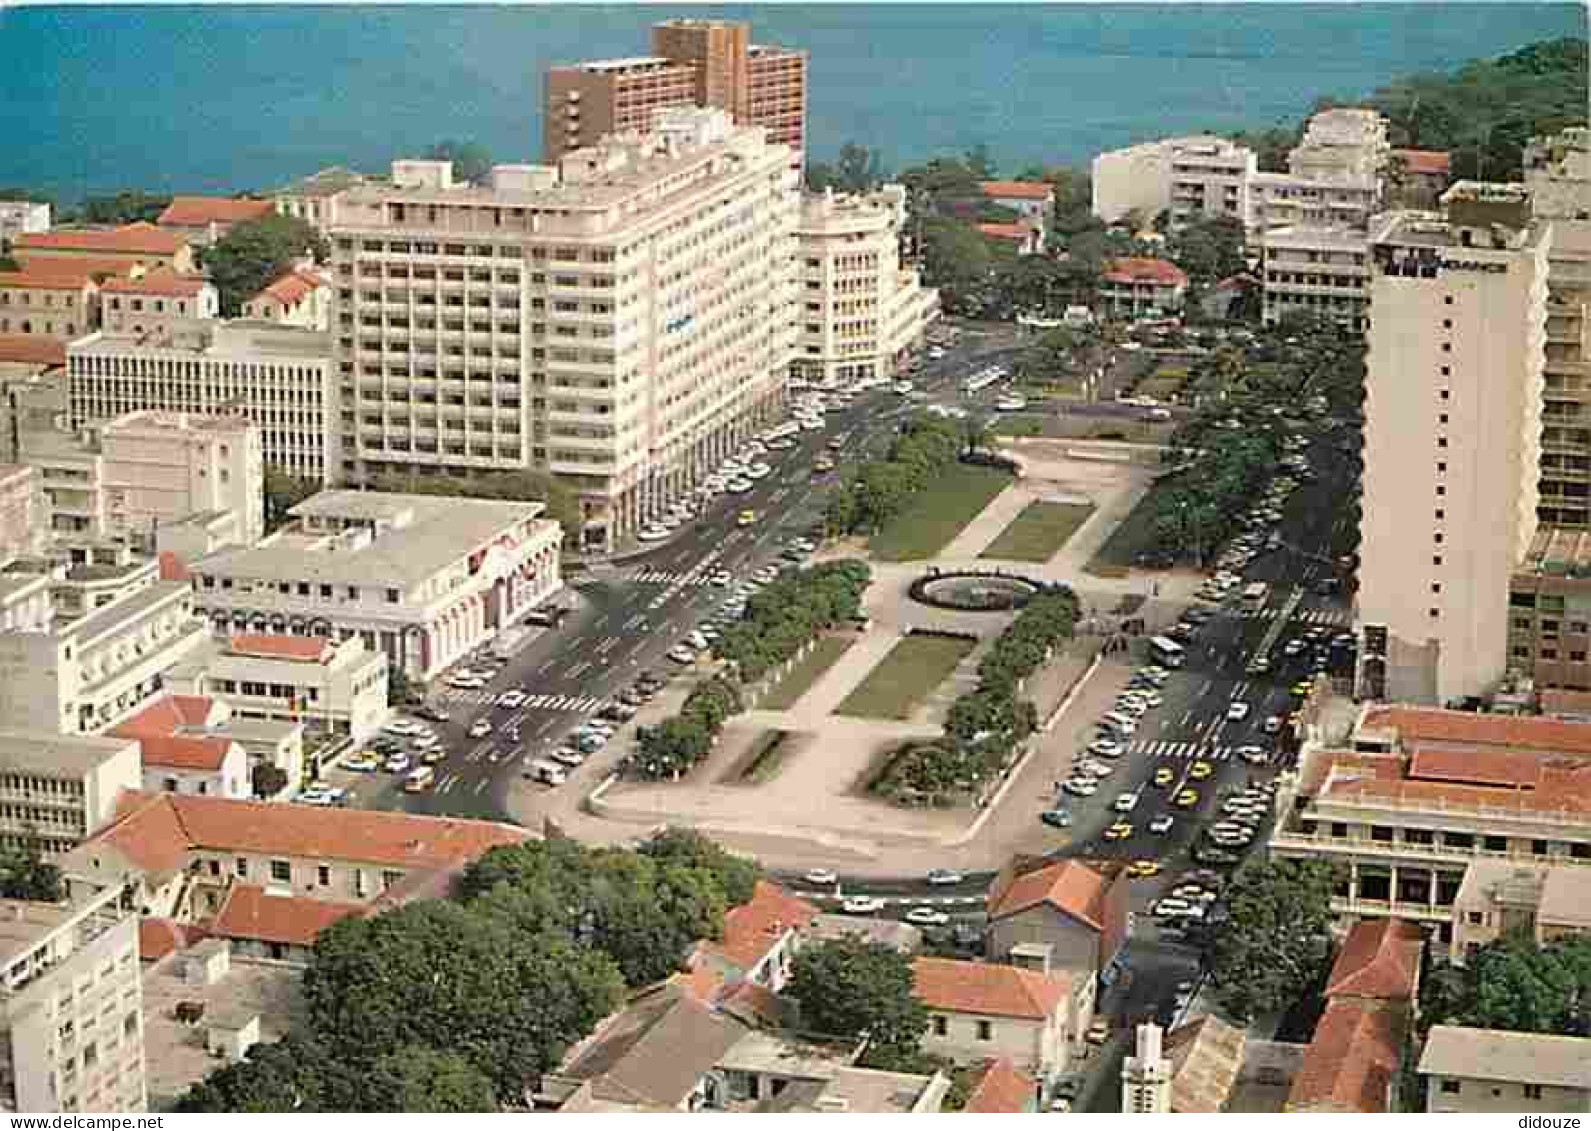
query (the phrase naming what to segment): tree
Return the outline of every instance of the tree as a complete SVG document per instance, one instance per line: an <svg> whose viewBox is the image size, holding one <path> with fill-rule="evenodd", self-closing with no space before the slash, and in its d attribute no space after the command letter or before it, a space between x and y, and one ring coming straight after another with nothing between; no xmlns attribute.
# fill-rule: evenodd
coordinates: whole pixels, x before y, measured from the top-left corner
<svg viewBox="0 0 1591 1131"><path fill-rule="evenodd" d="M308 254L321 261L329 257L329 250L324 239L316 229L301 219L273 213L259 219L237 224L203 253L203 266L219 291L223 316L234 317L240 313L242 304L288 270L296 259Z"/></svg>
<svg viewBox="0 0 1591 1131"><path fill-rule="evenodd" d="M885 179L879 151L851 142L846 142L841 148L835 169L836 189L846 193L861 193L877 187Z"/></svg>
<svg viewBox="0 0 1591 1131"><path fill-rule="evenodd" d="M711 873L718 883L729 905L734 906L750 902L762 870L756 861L730 852L695 830L681 826L669 826L655 833L638 847L637 851L661 863L685 865Z"/></svg>
<svg viewBox="0 0 1591 1131"><path fill-rule="evenodd" d="M264 506L267 530L275 530L289 521L287 511L321 490L321 485L312 478L296 475L268 467L263 476Z"/></svg>
<svg viewBox="0 0 1591 1131"><path fill-rule="evenodd" d="M8 240L0 240L0 271L8 271L13 272L21 270L20 265L11 253L11 246Z"/></svg>
<svg viewBox="0 0 1591 1131"><path fill-rule="evenodd" d="M98 225L121 225L138 222L153 223L171 203L171 195L152 195L136 190L126 190L111 196L89 197L84 200L78 212L83 223Z"/></svg>
<svg viewBox="0 0 1591 1131"><path fill-rule="evenodd" d="M496 1112L499 1108L490 1080L460 1055L423 1046L411 1046L380 1058L373 1066L359 1111L422 1113L463 1113Z"/></svg>
<svg viewBox="0 0 1591 1131"><path fill-rule="evenodd" d="M340 1070L332 1051L306 1033L295 1032L280 1042L253 1045L243 1060L221 1067L185 1092L172 1110L183 1113L276 1113L351 1110L352 1087Z"/></svg>
<svg viewBox="0 0 1591 1131"><path fill-rule="evenodd" d="M251 772L251 784L254 795L259 798L270 798L275 796L288 786L289 778L287 773L273 763L262 761L253 766Z"/></svg>
<svg viewBox="0 0 1591 1131"><path fill-rule="evenodd" d="M1300 997L1324 975L1331 953L1331 901L1338 870L1330 861L1283 859L1250 862L1236 876L1227 896L1229 921L1211 934L1207 957L1212 981L1222 1005L1241 1020L1280 1010Z"/></svg>
<svg viewBox="0 0 1591 1131"><path fill-rule="evenodd" d="M1538 948L1527 933L1510 933L1476 952L1462 968L1444 968L1445 977L1422 989L1422 1010L1433 1023L1449 1023L1482 1028L1591 1037L1591 938L1566 938Z"/></svg>
<svg viewBox="0 0 1591 1131"><path fill-rule="evenodd" d="M43 860L38 845L31 843L21 848L0 849L0 898L56 903L64 899L66 894L60 871L56 866Z"/></svg>
<svg viewBox="0 0 1591 1131"><path fill-rule="evenodd" d="M995 176L996 168L987 145L980 142L968 149L963 156L963 164L973 178L980 181L990 179Z"/></svg>
<svg viewBox="0 0 1591 1131"><path fill-rule="evenodd" d="M786 992L800 1004L802 1028L815 1033L846 1039L868 1038L869 1052L865 1060L917 1051L928 1024L927 1010L915 995L912 958L891 946L853 936L806 946L796 954Z"/></svg>
<svg viewBox="0 0 1591 1131"><path fill-rule="evenodd" d="M455 178L476 183L488 180L493 164L492 156L484 147L472 141L444 140L433 145L426 152L427 160L452 161Z"/></svg>
<svg viewBox="0 0 1591 1131"><path fill-rule="evenodd" d="M1231 217L1217 217L1191 223L1177 233L1172 242L1172 256L1194 281L1207 285L1242 271L1247 264L1244 257L1245 235L1242 223Z"/></svg>

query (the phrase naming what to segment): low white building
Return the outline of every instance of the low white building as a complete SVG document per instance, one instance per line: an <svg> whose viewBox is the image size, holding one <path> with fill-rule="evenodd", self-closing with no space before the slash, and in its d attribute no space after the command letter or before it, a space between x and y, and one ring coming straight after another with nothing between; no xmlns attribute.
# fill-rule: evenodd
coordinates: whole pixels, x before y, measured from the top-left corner
<svg viewBox="0 0 1591 1131"><path fill-rule="evenodd" d="M1450 1025L1432 1026L1420 1056L1417 1070L1426 1083L1427 1112L1435 1113L1591 1113L1591 1039L1574 1036L1493 1030Z"/></svg>
<svg viewBox="0 0 1591 1131"><path fill-rule="evenodd" d="M169 268L159 267L149 270L134 266L127 276L107 279L100 288L101 328L107 333L140 336L147 334L190 334L199 332L202 321L218 318L220 313L219 293L216 287L202 276L178 273Z"/></svg>
<svg viewBox="0 0 1591 1131"><path fill-rule="evenodd" d="M1051 212L1054 207L1054 186L1047 181L980 181L979 188L985 200L994 205L1012 210L1031 222L1037 229L1042 240L1047 237Z"/></svg>
<svg viewBox="0 0 1591 1131"><path fill-rule="evenodd" d="M1272 326L1291 313L1324 317L1352 330L1362 331L1368 323L1370 287L1369 238L1364 230L1346 226L1321 226L1303 224L1267 229L1260 237L1262 268L1263 322Z"/></svg>
<svg viewBox="0 0 1591 1131"><path fill-rule="evenodd" d="M308 263L299 263L242 304L242 317L288 326L323 332L330 330L333 287L329 274Z"/></svg>
<svg viewBox="0 0 1591 1131"><path fill-rule="evenodd" d="M47 858L66 852L113 819L121 790L139 788L141 779L139 747L136 741L118 738L69 736L38 730L0 730L0 843L3 849L35 847Z"/></svg>
<svg viewBox="0 0 1591 1131"><path fill-rule="evenodd" d="M1101 274L1098 292L1099 303L1112 317L1127 318L1174 313L1182 309L1189 280L1181 268L1166 260L1149 257L1121 257L1110 262Z"/></svg>
<svg viewBox="0 0 1591 1131"><path fill-rule="evenodd" d="M8 201L0 201L0 239L9 240L18 234L46 232L51 226L51 205L47 203L27 201Z"/></svg>
<svg viewBox="0 0 1591 1131"><path fill-rule="evenodd" d="M384 653L367 649L360 637L352 636L340 641L317 636L247 634L214 639L168 673L167 682L177 694L224 697L239 718L297 722L326 733L349 734L356 743L376 733L388 714L388 662Z"/></svg>
<svg viewBox="0 0 1591 1131"><path fill-rule="evenodd" d="M542 517L543 504L344 490L321 492L290 511L296 522L254 547L226 549L191 564L197 602L218 636L277 634L345 638L356 636L411 678L426 679L501 631L560 588L561 525Z"/></svg>
<svg viewBox="0 0 1591 1131"><path fill-rule="evenodd" d="M52 730L65 734L93 734L112 726L159 694L163 673L206 638L206 624L196 615L194 594L185 582L158 581L66 624L29 631L0 632L0 728Z"/></svg>
<svg viewBox="0 0 1591 1131"><path fill-rule="evenodd" d="M796 234L802 281L801 333L791 375L814 381L833 379L847 381L892 375L910 348L922 341L927 327L939 314L938 291L923 287L916 269L902 263L899 252L901 231L905 218L906 190L900 185L885 185L876 192L840 197L830 192L805 197Z"/></svg>
<svg viewBox="0 0 1591 1131"><path fill-rule="evenodd" d="M1019 1069L1049 1079L1066 1071L1070 1042L1079 1039L1072 1025L1071 981L1068 976L1004 965L937 958L920 957L914 960L914 994L928 1010L929 1026L922 1043L926 1052L948 1056L960 1063L973 1063L989 1057L1006 1057Z"/></svg>

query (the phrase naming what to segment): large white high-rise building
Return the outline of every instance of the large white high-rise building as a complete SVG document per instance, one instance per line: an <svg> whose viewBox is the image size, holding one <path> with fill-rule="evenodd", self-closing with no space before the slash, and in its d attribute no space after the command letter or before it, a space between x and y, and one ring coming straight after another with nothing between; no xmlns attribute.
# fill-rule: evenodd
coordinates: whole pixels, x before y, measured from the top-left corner
<svg viewBox="0 0 1591 1131"><path fill-rule="evenodd" d="M1551 228L1534 222L1523 186L1460 182L1444 193L1442 214L1398 212L1383 217L1371 234L1371 312L1368 336L1358 617L1363 632L1361 692L1373 698L1442 703L1490 691L1507 666L1509 579L1535 534L1547 305L1547 264Z"/></svg>
<svg viewBox="0 0 1591 1131"><path fill-rule="evenodd" d="M664 508L779 405L795 341L795 237L800 198L788 148L768 144L760 127L735 127L720 109L676 108L659 112L649 135L621 134L563 156L557 167L498 166L485 187L455 185L449 162L396 162L391 185L353 186L335 199L331 224L338 292L334 306L343 479L367 482L380 474L473 473L531 468L552 473L572 488L581 503L581 546L610 546Z"/></svg>
<svg viewBox="0 0 1591 1131"><path fill-rule="evenodd" d="M801 285L801 331L791 375L816 380L834 378L847 381L894 374L896 363L912 345L921 341L927 326L939 313L937 290L923 288L917 270L901 262L899 243L906 212L906 188L887 184L875 192L841 197L828 192L804 198L797 235Z"/></svg>
<svg viewBox="0 0 1591 1131"><path fill-rule="evenodd" d="M1153 1022L1143 1022L1135 1028L1135 1053L1123 1059L1121 1073L1122 1113L1127 1114L1170 1114L1173 1064L1163 1051L1163 1029Z"/></svg>

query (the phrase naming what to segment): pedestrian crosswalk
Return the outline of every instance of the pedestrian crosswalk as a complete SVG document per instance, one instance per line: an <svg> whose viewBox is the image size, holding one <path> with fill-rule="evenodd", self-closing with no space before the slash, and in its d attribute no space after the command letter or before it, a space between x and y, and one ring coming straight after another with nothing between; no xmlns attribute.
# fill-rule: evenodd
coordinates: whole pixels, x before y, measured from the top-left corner
<svg viewBox="0 0 1591 1131"><path fill-rule="evenodd" d="M1345 628L1351 626L1352 618L1350 613L1346 610L1311 609L1297 612L1289 619L1289 623ZM1259 620L1274 620L1280 610L1274 607L1263 608L1242 610L1241 615L1244 619Z"/></svg>
<svg viewBox="0 0 1591 1131"><path fill-rule="evenodd" d="M624 576L624 580L639 584L672 585L682 583L695 586L703 586L711 584L710 577L706 572L683 572L644 568L639 568Z"/></svg>
<svg viewBox="0 0 1591 1131"><path fill-rule="evenodd" d="M1212 747L1192 742L1156 741L1142 741L1129 744L1128 751L1130 756L1223 762L1234 758L1236 747L1223 745Z"/></svg>
<svg viewBox="0 0 1591 1131"><path fill-rule="evenodd" d="M529 696L520 706L524 709L544 710L583 713L591 713L603 707L607 701L599 697L543 694ZM482 690L443 689L437 697L447 702L485 705L491 703L499 693Z"/></svg>

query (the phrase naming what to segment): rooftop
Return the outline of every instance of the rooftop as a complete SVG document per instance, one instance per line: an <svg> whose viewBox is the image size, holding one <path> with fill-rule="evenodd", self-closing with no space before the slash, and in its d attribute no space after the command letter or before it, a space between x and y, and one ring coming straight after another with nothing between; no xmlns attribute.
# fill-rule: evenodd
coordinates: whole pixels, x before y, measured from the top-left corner
<svg viewBox="0 0 1591 1131"><path fill-rule="evenodd" d="M191 196L176 196L158 218L157 223L161 225L195 227L214 223L231 224L260 219L274 213L274 205L268 200L235 199Z"/></svg>
<svg viewBox="0 0 1591 1131"><path fill-rule="evenodd" d="M974 225L976 230L984 236L997 239L1025 241L1034 235L1031 225L1019 222L1013 223L985 222Z"/></svg>
<svg viewBox="0 0 1591 1131"><path fill-rule="evenodd" d="M991 919L1003 918L1042 904L1046 904L1096 930L1104 930L1106 913L1105 903L1114 879L1077 860L1066 860L1012 878L1005 886L991 889L988 901L988 914Z"/></svg>
<svg viewBox="0 0 1591 1131"><path fill-rule="evenodd" d="M362 905L272 894L257 885L233 883L221 908L207 927L208 932L216 937L308 947L321 932L342 919L363 914L368 910Z"/></svg>
<svg viewBox="0 0 1591 1131"><path fill-rule="evenodd" d="M0 966L6 966L73 920L83 908L68 903L52 904L28 900L0 899Z"/></svg>
<svg viewBox="0 0 1591 1131"><path fill-rule="evenodd" d="M1070 994L1070 979L1063 974L1044 974L1016 967L950 959L919 957L913 963L915 995L931 1010L1012 1017L1037 1021L1053 1016Z"/></svg>
<svg viewBox="0 0 1591 1131"><path fill-rule="evenodd" d="M1103 274L1102 279L1107 282L1131 284L1140 283L1177 287L1186 286L1188 279L1182 269L1168 261L1150 257L1121 257L1113 260Z"/></svg>
<svg viewBox="0 0 1591 1131"><path fill-rule="evenodd" d="M1167 1031L1164 1037L1163 1052L1172 1065L1172 1111L1177 1114L1222 1112L1232 1094L1243 1063L1246 1044L1246 1031L1207 1013Z"/></svg>
<svg viewBox="0 0 1591 1131"><path fill-rule="evenodd" d="M43 233L19 234L12 242L17 251L40 250L102 252L116 254L174 255L187 246L188 242L182 235L165 231L149 223L140 222L113 228L70 230L59 230Z"/></svg>
<svg viewBox="0 0 1591 1131"><path fill-rule="evenodd" d="M323 278L301 268L295 268L270 283L250 301L258 301L263 298L270 298L286 306L293 305L322 287L329 288L330 284Z"/></svg>
<svg viewBox="0 0 1591 1131"><path fill-rule="evenodd" d="M1286 1111L1386 1113L1403 1042L1404 1026L1395 1008L1385 1002L1346 997L1330 1001L1306 1050L1288 1096Z"/></svg>
<svg viewBox="0 0 1591 1131"><path fill-rule="evenodd" d="M60 340L32 335L0 334L0 363L34 364L45 366L64 366L66 359L66 344Z"/></svg>
<svg viewBox="0 0 1591 1131"><path fill-rule="evenodd" d="M1004 180L979 181L979 187L984 196L991 198L1022 199L1038 201L1048 201L1054 196L1054 186L1046 182L1039 182Z"/></svg>
<svg viewBox="0 0 1591 1131"><path fill-rule="evenodd" d="M1034 1112L1037 1101L1037 1081L1014 1067L1009 1059L1002 1057L986 1060L980 1067L978 1076L968 1095L962 1110L967 1113L992 1114Z"/></svg>
<svg viewBox="0 0 1591 1131"><path fill-rule="evenodd" d="M1591 870L1575 864L1535 865L1500 860L1478 859L1468 864L1454 905L1470 908L1494 905L1529 911L1544 925L1591 928Z"/></svg>
<svg viewBox="0 0 1591 1131"><path fill-rule="evenodd" d="M1415 924L1396 919L1360 920L1351 928L1341 948L1328 978L1325 991L1326 997L1341 996L1401 1001L1410 1001L1416 993L1424 935Z"/></svg>
<svg viewBox="0 0 1591 1131"><path fill-rule="evenodd" d="M1419 1063L1419 1072L1427 1075L1534 1084L1591 1091L1591 1038L1540 1034L1440 1025L1431 1027Z"/></svg>
<svg viewBox="0 0 1591 1131"><path fill-rule="evenodd" d="M773 883L758 880L751 900L728 911L725 916L722 940L704 944L743 970L749 971L756 966L787 932L802 929L816 914L816 908Z"/></svg>
<svg viewBox="0 0 1591 1131"><path fill-rule="evenodd" d="M136 277L119 277L106 280L101 289L106 293L117 294L156 295L170 297L196 297L210 284L202 276L179 273L165 267L161 267Z"/></svg>
<svg viewBox="0 0 1591 1131"><path fill-rule="evenodd" d="M124 738L61 735L49 732L5 730L0 732L0 770L64 778L78 778L129 748L129 740Z"/></svg>
<svg viewBox="0 0 1591 1131"><path fill-rule="evenodd" d="M1450 154L1445 151L1436 151L1413 149L1393 149L1390 154L1396 159L1401 160L1405 169L1409 172L1417 175L1446 176L1450 169Z"/></svg>
<svg viewBox="0 0 1591 1131"><path fill-rule="evenodd" d="M324 198L332 196L350 187L375 179L340 166L333 166L309 175L274 191L271 196L291 196L309 198Z"/></svg>
<svg viewBox="0 0 1591 1131"><path fill-rule="evenodd" d="M228 650L235 655L300 662L325 663L336 650L335 643L328 638L257 634L234 636L230 638Z"/></svg>
<svg viewBox="0 0 1591 1131"><path fill-rule="evenodd" d="M922 932L916 926L896 920L854 916L838 913L820 913L813 917L807 928L807 937L818 940L832 940L846 938L859 938L864 941L883 944L907 954L913 954L922 948Z"/></svg>
<svg viewBox="0 0 1591 1131"><path fill-rule="evenodd" d="M1572 579L1591 579L1591 532L1550 526L1542 526L1537 528L1524 559L1515 570L1516 576L1521 574Z"/></svg>

